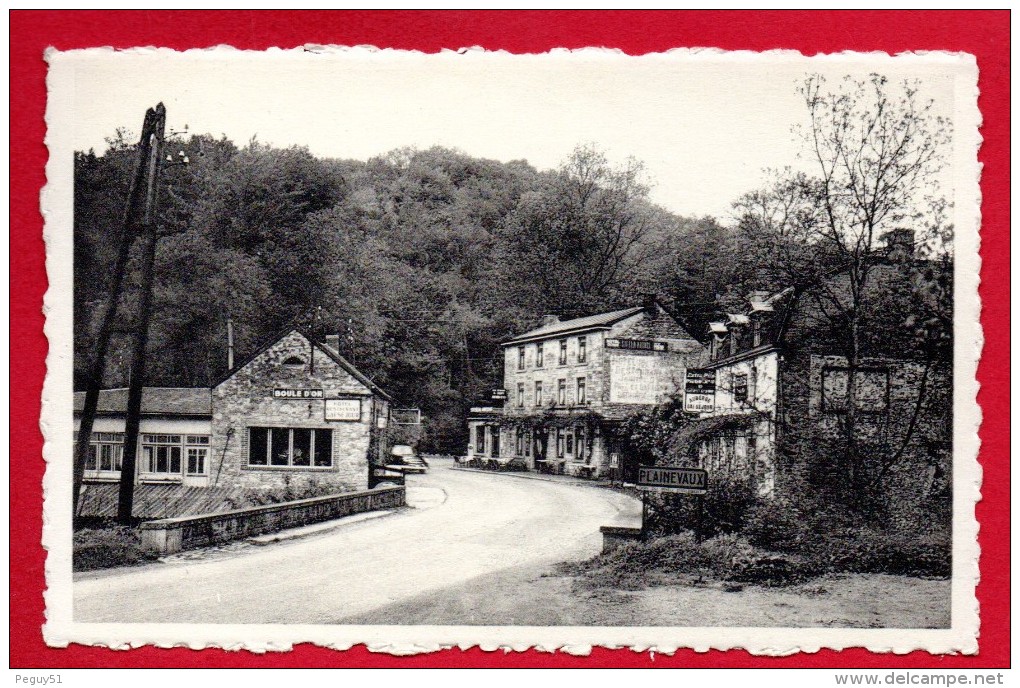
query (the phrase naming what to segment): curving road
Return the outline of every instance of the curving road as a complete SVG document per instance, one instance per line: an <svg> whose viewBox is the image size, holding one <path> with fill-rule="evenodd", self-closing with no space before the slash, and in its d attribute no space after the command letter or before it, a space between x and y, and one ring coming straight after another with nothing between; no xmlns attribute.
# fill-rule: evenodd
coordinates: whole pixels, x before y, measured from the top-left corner
<svg viewBox="0 0 1020 688"><path fill-rule="evenodd" d="M76 622L266 623L333 623L488 575L520 567L586 558L598 553L602 543L598 527L640 510L638 502L618 492L592 487L451 469L450 462L437 461L426 475L408 477L410 507L384 517L350 523L326 533L262 547L237 545L141 567L74 576L74 618Z"/></svg>

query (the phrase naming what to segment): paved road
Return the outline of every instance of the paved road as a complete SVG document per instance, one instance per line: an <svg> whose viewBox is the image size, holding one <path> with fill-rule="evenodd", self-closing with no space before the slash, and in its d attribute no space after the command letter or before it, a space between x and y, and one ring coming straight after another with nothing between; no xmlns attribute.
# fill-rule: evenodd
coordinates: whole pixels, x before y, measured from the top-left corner
<svg viewBox="0 0 1020 688"><path fill-rule="evenodd" d="M409 477L409 498L416 506L385 517L351 524L325 534L263 547L243 547L165 564L76 576L74 586L75 622L330 623L334 623L482 576L518 567L591 557L601 546L599 527L614 520L622 512L633 514L636 503L632 498L604 489L450 469L450 463L439 461L426 475Z"/></svg>

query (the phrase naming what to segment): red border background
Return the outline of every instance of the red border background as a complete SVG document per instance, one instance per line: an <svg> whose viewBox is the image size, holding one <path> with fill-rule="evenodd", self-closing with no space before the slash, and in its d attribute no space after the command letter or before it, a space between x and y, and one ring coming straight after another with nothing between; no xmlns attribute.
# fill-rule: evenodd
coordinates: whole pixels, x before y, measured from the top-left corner
<svg viewBox="0 0 1020 688"><path fill-rule="evenodd" d="M10 13L11 343L11 477L10 666L15 667L480 667L876 667L1009 667L1009 11L995 11L705 11L699 12L457 11L341 12L259 11L15 11ZM920 651L901 656L874 654L858 649L774 658L755 657L743 651L699 653L684 650L673 657L597 649L587 658L534 652L505 654L455 650L405 658L369 653L363 646L341 653L303 644L290 653L257 654L208 650L142 648L126 652L79 646L51 649L42 642L44 565L41 537L42 439L38 424L47 343L42 333L42 298L46 285L39 193L44 181L45 48L157 45L179 49L227 44L250 50L306 44L363 44L428 51L476 45L513 52L540 52L556 47L608 46L633 55L692 45L751 50L786 48L805 52L947 50L975 53L980 71L983 146L981 280L985 345L978 373L983 414L981 460L984 470L983 500L976 508L981 527L981 649L976 656L933 656Z"/></svg>

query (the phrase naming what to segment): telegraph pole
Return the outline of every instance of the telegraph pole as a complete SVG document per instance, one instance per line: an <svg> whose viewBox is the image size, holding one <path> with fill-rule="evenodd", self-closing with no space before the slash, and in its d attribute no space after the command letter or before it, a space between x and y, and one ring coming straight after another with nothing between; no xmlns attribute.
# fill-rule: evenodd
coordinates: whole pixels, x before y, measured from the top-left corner
<svg viewBox="0 0 1020 688"><path fill-rule="evenodd" d="M152 294L153 271L158 232L156 217L158 190L158 181L162 160L166 116L165 107L160 102L155 108L146 168L146 183L141 230L138 238L141 282L139 289L138 311L133 334L133 346L131 350L131 377L128 394L124 452L119 487L118 522L125 525L132 524L133 504L142 395L145 379L146 350L148 339Z"/></svg>
<svg viewBox="0 0 1020 688"><path fill-rule="evenodd" d="M73 515L77 516L80 496L99 394L105 373L108 352L114 325L123 290L123 279L126 273L132 246L139 228L139 210L155 182L152 175L153 145L157 139L154 135L158 127L160 144L165 120L165 110L161 104L155 109L150 109L146 112L138 148L138 159L131 182L122 222L119 253L113 273L108 303L97 336L96 350L91 364L74 456L73 487ZM85 318L85 313L75 313L76 317ZM157 160L162 151L156 151Z"/></svg>

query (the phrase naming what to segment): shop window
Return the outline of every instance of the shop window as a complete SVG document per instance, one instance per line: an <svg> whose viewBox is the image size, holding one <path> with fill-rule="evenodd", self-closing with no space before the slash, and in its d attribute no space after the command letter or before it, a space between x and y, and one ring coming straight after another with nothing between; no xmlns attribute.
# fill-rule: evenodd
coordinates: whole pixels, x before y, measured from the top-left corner
<svg viewBox="0 0 1020 688"><path fill-rule="evenodd" d="M298 468L317 467L322 468L332 466L332 430L328 429L249 427L248 462L250 466L294 467Z"/></svg>
<svg viewBox="0 0 1020 688"><path fill-rule="evenodd" d="M182 471L182 435L146 434L142 438L142 446L143 468L145 472L156 475L180 475Z"/></svg>
<svg viewBox="0 0 1020 688"><path fill-rule="evenodd" d="M121 470L123 454L124 433L116 432L95 432L91 434L85 470L91 472L116 472Z"/></svg>
<svg viewBox="0 0 1020 688"><path fill-rule="evenodd" d="M517 346L517 354L518 362L517 366L518 370L525 370L525 346Z"/></svg>
<svg viewBox="0 0 1020 688"><path fill-rule="evenodd" d="M587 341L586 336L578 336L578 363L585 363L587 359Z"/></svg>
<svg viewBox="0 0 1020 688"><path fill-rule="evenodd" d="M534 405L539 408L543 402L543 383L540 381L536 381L534 384L534 389L535 393L534 400Z"/></svg>
<svg viewBox="0 0 1020 688"><path fill-rule="evenodd" d="M536 346L536 367L541 369L544 365L544 344L539 342Z"/></svg>
<svg viewBox="0 0 1020 688"><path fill-rule="evenodd" d="M557 397L557 401L559 405L564 406L566 405L566 379L559 379L558 382Z"/></svg>
<svg viewBox="0 0 1020 688"><path fill-rule="evenodd" d="M563 339L559 341L559 365L567 365L567 339Z"/></svg>
<svg viewBox="0 0 1020 688"><path fill-rule="evenodd" d="M587 402L586 395L586 378L582 377L577 379L576 384L576 394L577 404L584 404Z"/></svg>
<svg viewBox="0 0 1020 688"><path fill-rule="evenodd" d="M207 436L187 436L186 443L186 450L187 458L186 473L190 476L197 476L206 475L208 471L208 462L209 442L210 438Z"/></svg>

